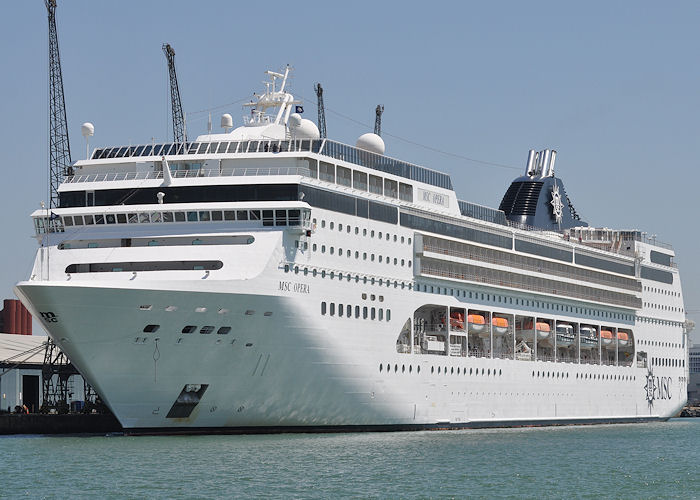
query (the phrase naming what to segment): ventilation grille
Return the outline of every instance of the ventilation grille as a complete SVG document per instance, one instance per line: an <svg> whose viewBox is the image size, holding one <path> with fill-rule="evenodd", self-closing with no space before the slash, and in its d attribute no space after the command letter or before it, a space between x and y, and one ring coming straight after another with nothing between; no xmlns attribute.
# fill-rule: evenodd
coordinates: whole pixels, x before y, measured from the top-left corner
<svg viewBox="0 0 700 500"><path fill-rule="evenodd" d="M499 207L507 216L534 216L536 212L538 198L543 185L542 182L525 181L523 182L513 182L507 191Z"/></svg>

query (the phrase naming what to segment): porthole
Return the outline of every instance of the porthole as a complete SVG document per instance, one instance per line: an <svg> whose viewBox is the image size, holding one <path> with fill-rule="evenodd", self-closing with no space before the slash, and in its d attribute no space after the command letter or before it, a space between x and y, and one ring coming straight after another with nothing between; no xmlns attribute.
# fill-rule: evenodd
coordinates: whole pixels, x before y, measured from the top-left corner
<svg viewBox="0 0 700 500"><path fill-rule="evenodd" d="M379 367L379 372L381 373L383 370L383 364L380 364Z"/></svg>
<svg viewBox="0 0 700 500"><path fill-rule="evenodd" d="M152 324L148 324L150 325L145 326L143 330L144 333L153 333L157 331L160 327L160 325Z"/></svg>
<svg viewBox="0 0 700 500"><path fill-rule="evenodd" d="M182 330L182 333L185 334L193 333L197 328L197 326L191 325L187 325L189 326L185 326Z"/></svg>

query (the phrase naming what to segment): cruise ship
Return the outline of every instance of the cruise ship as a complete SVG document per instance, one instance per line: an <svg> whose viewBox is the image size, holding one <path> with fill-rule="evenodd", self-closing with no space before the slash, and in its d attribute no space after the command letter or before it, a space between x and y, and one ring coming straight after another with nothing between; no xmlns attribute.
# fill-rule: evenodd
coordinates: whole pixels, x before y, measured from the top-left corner
<svg viewBox="0 0 700 500"><path fill-rule="evenodd" d="M16 285L15 292L107 404L128 433L402 430L630 422L665 420L677 414L686 402L688 331L680 279L673 248L640 231L590 227L578 216L555 169L555 150L529 151L522 174L508 187L497 210L459 199L447 174L387 156L380 136L366 133L353 146L320 137L316 124L296 113L299 103L287 88L289 69L267 72L270 82L249 104L241 126L218 134L208 133L191 142L96 148L86 160L75 161L59 189L60 207L39 209L32 214L38 249L30 278Z"/></svg>

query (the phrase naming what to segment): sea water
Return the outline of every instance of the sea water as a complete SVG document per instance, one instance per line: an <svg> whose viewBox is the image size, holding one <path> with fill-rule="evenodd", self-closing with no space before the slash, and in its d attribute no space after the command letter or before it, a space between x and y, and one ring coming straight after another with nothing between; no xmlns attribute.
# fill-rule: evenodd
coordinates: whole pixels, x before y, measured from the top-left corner
<svg viewBox="0 0 700 500"><path fill-rule="evenodd" d="M339 497L374 498L700 498L700 419L676 419L662 423L452 431L332 434L237 435L131 437L127 436L9 436L0 438L0 497L7 498L335 498Z"/></svg>

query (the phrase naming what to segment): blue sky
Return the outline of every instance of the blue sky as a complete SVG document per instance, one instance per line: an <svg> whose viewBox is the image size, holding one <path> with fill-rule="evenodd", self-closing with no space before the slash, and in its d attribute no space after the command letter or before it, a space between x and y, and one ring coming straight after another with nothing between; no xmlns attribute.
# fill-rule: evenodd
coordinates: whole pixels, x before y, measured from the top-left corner
<svg viewBox="0 0 700 500"><path fill-rule="evenodd" d="M57 16L73 160L86 154L79 124L91 120L96 129L91 146L144 143L169 138L169 104L167 70L160 44L167 41L175 48L179 81L190 137L206 131L207 115L198 111L239 101L262 89L263 71L293 65L292 92L305 100L306 117L315 120L314 81L324 84L329 137L349 144L373 126L374 106L384 103L383 131L389 155L450 173L460 198L497 207L510 182L523 171L528 149L557 149L557 169L577 210L591 225L642 230L674 245L677 253L690 317L700 322L700 268L697 224L700 81L697 59L700 4L693 2L448 2L327 2L119 1L59 0ZM36 247L28 214L47 196L47 22L42 0L6 3L0 22L0 113L0 147L4 175L0 215L4 236L0 274L0 297L11 297L13 284L28 276ZM244 112L237 103L213 111L215 129L222 112L230 112L238 125ZM497 163L511 168L488 166L461 157Z"/></svg>

